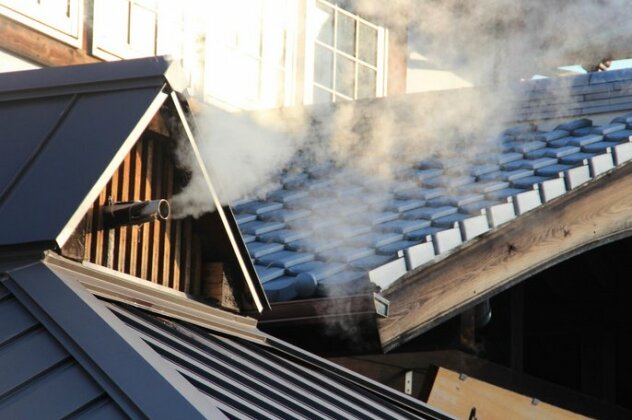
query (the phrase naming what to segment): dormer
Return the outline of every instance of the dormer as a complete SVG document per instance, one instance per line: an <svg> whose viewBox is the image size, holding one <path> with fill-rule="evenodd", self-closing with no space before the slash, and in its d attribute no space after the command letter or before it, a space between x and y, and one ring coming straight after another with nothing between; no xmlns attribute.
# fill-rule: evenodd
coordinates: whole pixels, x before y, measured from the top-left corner
<svg viewBox="0 0 632 420"><path fill-rule="evenodd" d="M237 313L259 313L269 306L229 208L223 206L201 161L194 136L194 122L184 94L185 84L177 66L162 58L144 59L15 73L16 78L4 77L0 85L0 118L4 134L12 140L0 143L0 155L15 157L0 167L0 247L23 252L51 250L93 269L124 274L134 281L152 282L212 306ZM209 200L216 210L198 217L174 218L170 210L170 199L189 182L192 169L201 172L205 180ZM187 147L196 160L197 168L185 168L178 164L176 150Z"/></svg>

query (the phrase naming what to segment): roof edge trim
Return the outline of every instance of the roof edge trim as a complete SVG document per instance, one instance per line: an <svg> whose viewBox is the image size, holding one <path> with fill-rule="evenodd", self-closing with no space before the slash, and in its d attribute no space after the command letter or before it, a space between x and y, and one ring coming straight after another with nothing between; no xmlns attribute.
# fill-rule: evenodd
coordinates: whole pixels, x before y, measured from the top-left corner
<svg viewBox="0 0 632 420"><path fill-rule="evenodd" d="M246 282L253 301L258 312L262 312L270 309L270 305L253 266L250 262L246 248L240 235L238 227L232 212L228 206L222 206L204 162L202 158L190 125L176 92L171 92L171 101L179 118L196 160L210 193L214 205L222 223L225 227L227 236L234 251L237 262Z"/></svg>
<svg viewBox="0 0 632 420"><path fill-rule="evenodd" d="M186 79L179 65L166 56L151 57L117 61L86 64L11 72L3 74L0 80L0 95L7 95L18 92L32 93L39 90L91 84L110 84L120 82L155 78L155 84L161 84L166 79L174 90L178 90L182 92L186 89Z"/></svg>
<svg viewBox="0 0 632 420"><path fill-rule="evenodd" d="M92 187L55 239L58 246L62 248L99 195L100 191L105 187L134 145L138 140L151 121L153 117L164 103L168 96L162 88L156 95L154 99L122 144L118 151L112 159L106 169L102 172L97 181Z"/></svg>
<svg viewBox="0 0 632 420"><path fill-rule="evenodd" d="M60 268L66 270L72 271L74 278L91 292L97 296L110 300L124 303L159 315L173 318L215 331L240 337L258 343L265 342L265 336L257 328L257 323L255 319L234 314L205 304L192 299L184 293L91 263L87 262L80 263L66 259L52 252L47 252L44 261L47 266Z"/></svg>

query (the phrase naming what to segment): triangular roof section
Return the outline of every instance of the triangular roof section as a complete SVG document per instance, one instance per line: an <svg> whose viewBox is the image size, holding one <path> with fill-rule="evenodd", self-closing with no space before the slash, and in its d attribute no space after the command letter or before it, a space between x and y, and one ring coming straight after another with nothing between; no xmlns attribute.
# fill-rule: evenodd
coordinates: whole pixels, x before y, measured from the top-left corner
<svg viewBox="0 0 632 420"><path fill-rule="evenodd" d="M510 121L498 133L498 140L474 156L430 156L398 171L395 182L373 189L371 180L337 166L334 162L322 162L283 175L280 188L257 200L243 200L234 206L235 214L274 310L261 319L272 327L309 320L320 323L327 316L343 316L363 310L357 297L371 295L377 285L388 302L386 310L374 310L382 348L389 351L441 322L557 262L609 240L629 235L628 219L627 175L632 157L632 114L624 114L632 109L632 71L624 70L519 83L494 93L481 88L380 99L350 105L361 116L363 107L392 107L391 114L397 115L397 135L407 136L407 127L422 124L409 110L415 106L427 107L458 100L459 95L501 95L520 121Z"/></svg>
<svg viewBox="0 0 632 420"><path fill-rule="evenodd" d="M0 155L5 157L0 174L0 247L37 247L41 249L62 248L90 207L151 121L161 109L174 118L169 118L193 149L217 211L213 213L213 222L219 225L218 232L226 246L225 252L236 261L251 299L254 310L259 312L269 307L230 210L223 208L199 155L191 127L192 119L184 96L186 84L180 67L162 56L142 59L0 74L0 122L4 128L0 144Z"/></svg>
<svg viewBox="0 0 632 420"><path fill-rule="evenodd" d="M192 317L188 314L159 313L162 308L179 306L184 309L189 300L166 288L138 281L136 293L147 293L143 301L132 297L105 301L94 296L86 289L85 284L102 296L116 289L102 271L59 257L53 252L3 264L0 270L0 358L3 374L0 380L0 411L15 417L87 415L114 418L293 418L318 417L363 418L377 415L386 418L450 418L418 400L397 392L259 331L250 320L235 315L233 320L223 310L208 308L206 316ZM133 281L113 271L107 275L128 283Z"/></svg>

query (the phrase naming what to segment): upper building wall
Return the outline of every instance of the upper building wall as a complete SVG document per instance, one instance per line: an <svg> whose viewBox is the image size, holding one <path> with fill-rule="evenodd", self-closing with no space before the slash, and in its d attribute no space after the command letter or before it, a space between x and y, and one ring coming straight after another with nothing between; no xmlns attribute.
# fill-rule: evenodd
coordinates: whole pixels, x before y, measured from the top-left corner
<svg viewBox="0 0 632 420"><path fill-rule="evenodd" d="M388 92L403 93L401 80L388 81L389 68L406 69L405 63L393 63L394 58L404 58L395 48L389 56L392 47L387 26L379 17L356 10L352 2L316 0L241 0L228 2L191 0L183 2L163 0L58 0L19 2L12 0L0 0L0 14L32 30L45 34L44 38L33 37L31 45L26 44L23 36L12 45L6 40L0 43L0 48L48 65L72 64L51 58L59 55L48 46L51 41L64 44L70 61L76 50L85 52L86 56L108 61L158 55L170 55L183 66L189 79L190 91L198 98L230 110L270 108L330 101L342 101L368 97L385 96ZM406 79L400 72L396 71L397 79ZM43 57L37 57L36 50L44 51Z"/></svg>

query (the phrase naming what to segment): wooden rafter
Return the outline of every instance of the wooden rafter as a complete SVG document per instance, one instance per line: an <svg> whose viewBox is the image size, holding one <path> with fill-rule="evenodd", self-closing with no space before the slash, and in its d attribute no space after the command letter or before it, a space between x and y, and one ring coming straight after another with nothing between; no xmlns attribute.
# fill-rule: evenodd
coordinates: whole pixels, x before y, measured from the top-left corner
<svg viewBox="0 0 632 420"><path fill-rule="evenodd" d="M477 240L438 262L421 268L406 275L384 292L384 297L391 301L389 317L378 321L380 339L384 350L388 351L406 342L446 319L475 304L553 265L607 242L632 235L632 164L627 164L535 210L524 215Z"/></svg>

